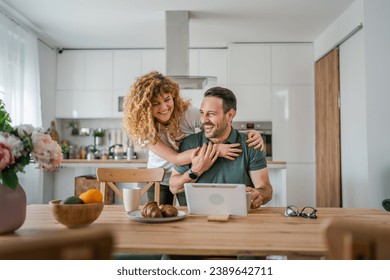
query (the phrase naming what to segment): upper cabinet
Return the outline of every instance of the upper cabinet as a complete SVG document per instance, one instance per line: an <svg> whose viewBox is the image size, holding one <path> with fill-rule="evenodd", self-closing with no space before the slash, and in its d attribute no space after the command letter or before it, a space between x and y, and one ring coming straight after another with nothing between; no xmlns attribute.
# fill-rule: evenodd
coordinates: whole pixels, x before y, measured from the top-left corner
<svg viewBox="0 0 390 280"><path fill-rule="evenodd" d="M96 50L85 52L85 90L105 90L109 91L112 90L112 82L113 74L112 76L113 64L113 51Z"/></svg>
<svg viewBox="0 0 390 280"><path fill-rule="evenodd" d="M166 65L165 60L166 62L165 55L165 50L143 50L142 53L142 75L146 74L151 71L157 71L165 75L166 71Z"/></svg>
<svg viewBox="0 0 390 280"><path fill-rule="evenodd" d="M113 55L112 51L64 51L57 55L57 81L56 104L56 116L59 118L102 118L111 116L112 90L112 75Z"/></svg>
<svg viewBox="0 0 390 280"><path fill-rule="evenodd" d="M57 90L84 90L85 72L85 51L64 51L57 55Z"/></svg>
<svg viewBox="0 0 390 280"><path fill-rule="evenodd" d="M189 74L203 76L217 76L217 86L230 87L237 96L239 106L235 120L240 121L266 121L281 120L282 117L275 119L276 112L282 112L286 108L279 108L281 103L272 100L280 97L281 93L274 90L274 86L305 86L314 84L313 57L313 44L271 44L249 43L236 43L229 45L227 49L191 49L189 55ZM57 56L57 97L56 112L58 118L122 118L121 102L128 93L129 89L137 78L151 71L158 71L165 75L165 49L146 49L144 50L66 50ZM183 97L192 99L195 106L199 106L203 96L204 90L182 90Z"/></svg>
<svg viewBox="0 0 390 280"><path fill-rule="evenodd" d="M191 49L189 53L189 75L196 76L213 76L217 78L216 85L226 87L227 85L227 49ZM202 100L203 100L203 95L206 89L185 89L181 90L181 94L184 99L191 99L192 103L195 107L199 108Z"/></svg>
<svg viewBox="0 0 390 280"><path fill-rule="evenodd" d="M157 71L165 75L166 58L164 49L147 49L139 50L66 50L57 56L57 83L56 114L57 118L121 118L123 114L121 107L124 98L128 93L131 86L137 78L151 71ZM191 49L190 54L190 75L217 76L217 85L227 86L227 49ZM199 106L204 90L200 92L193 90L188 91L182 90L182 96L193 100L194 105Z"/></svg>
<svg viewBox="0 0 390 280"><path fill-rule="evenodd" d="M289 44L277 43L273 44L251 43L235 43L229 45L228 54L229 87L233 90L237 97L239 108L244 108L244 110L237 109L236 121L274 121L275 116L274 111L281 112L285 111L287 107L281 108L274 108L274 106L280 106L279 102L273 102L274 97L279 98L280 92L275 96L274 86L302 86L313 85L314 74L313 67L314 63L313 50L313 45L304 43ZM302 108L304 113L306 109Z"/></svg>
<svg viewBox="0 0 390 280"><path fill-rule="evenodd" d="M64 51L60 54L57 55L57 90L111 90L112 86L112 71L113 63L112 58L113 56L112 51L73 51Z"/></svg>
<svg viewBox="0 0 390 280"><path fill-rule="evenodd" d="M127 95L129 89L136 79L142 75L154 70L165 73L165 50L160 50L67 50L57 55L57 80L56 117L61 118L115 118L122 117L121 104L123 97Z"/></svg>
<svg viewBox="0 0 390 280"><path fill-rule="evenodd" d="M227 86L227 49L190 49L190 69L189 74L196 76L213 76L217 78L217 85L222 86Z"/></svg>
<svg viewBox="0 0 390 280"><path fill-rule="evenodd" d="M125 90L129 88L132 83L133 83L137 77L141 76L142 66L141 51L131 50L115 50L113 53L113 90Z"/></svg>
<svg viewBox="0 0 390 280"><path fill-rule="evenodd" d="M229 85L237 97L238 105L237 114L235 118L236 121L270 121L272 117L271 82L272 82L271 75L271 56L272 46L267 44L231 44L229 47Z"/></svg>
<svg viewBox="0 0 390 280"><path fill-rule="evenodd" d="M231 44L229 47L229 77L230 85L255 85L264 84L268 85L271 84L271 46L264 44Z"/></svg>
<svg viewBox="0 0 390 280"><path fill-rule="evenodd" d="M276 44L272 46L272 84L283 85L314 85L314 73L313 69L314 61L314 53L312 44Z"/></svg>

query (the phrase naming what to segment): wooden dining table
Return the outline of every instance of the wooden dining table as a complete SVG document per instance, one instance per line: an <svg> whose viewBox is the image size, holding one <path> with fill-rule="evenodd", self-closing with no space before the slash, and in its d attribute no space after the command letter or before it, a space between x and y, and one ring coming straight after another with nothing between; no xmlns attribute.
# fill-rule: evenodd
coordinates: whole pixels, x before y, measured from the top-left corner
<svg viewBox="0 0 390 280"><path fill-rule="evenodd" d="M324 234L324 229L329 218L346 218L379 225L390 226L390 213L380 209L344 208L318 208L317 219L310 219L303 217L284 217L284 208L263 207L249 212L247 216L231 217L225 222L209 222L206 216L188 214L181 220L163 223L143 223L130 219L122 205L105 205L103 211L97 220L87 227L105 227L112 231L114 238L114 251L123 253L146 254L157 254L211 256L260 256L279 255L294 259L319 259L327 255L327 246ZM41 238L47 235L65 231L72 231L78 229L69 229L56 221L53 216L48 205L35 205L27 205L27 216L24 225L14 233L4 235L0 235L0 245L5 242L17 242L23 239ZM179 209L186 212L186 207Z"/></svg>

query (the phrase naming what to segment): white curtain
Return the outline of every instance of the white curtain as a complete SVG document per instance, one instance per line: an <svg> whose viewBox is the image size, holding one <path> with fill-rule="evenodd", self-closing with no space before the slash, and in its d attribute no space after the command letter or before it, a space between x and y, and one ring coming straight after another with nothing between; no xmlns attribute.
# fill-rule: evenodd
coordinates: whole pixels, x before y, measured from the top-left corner
<svg viewBox="0 0 390 280"><path fill-rule="evenodd" d="M0 93L0 97L4 98L7 110L11 117L13 126L23 123L41 127L42 125L40 89L39 64L38 49L38 39L33 33L16 22L0 11Z"/></svg>

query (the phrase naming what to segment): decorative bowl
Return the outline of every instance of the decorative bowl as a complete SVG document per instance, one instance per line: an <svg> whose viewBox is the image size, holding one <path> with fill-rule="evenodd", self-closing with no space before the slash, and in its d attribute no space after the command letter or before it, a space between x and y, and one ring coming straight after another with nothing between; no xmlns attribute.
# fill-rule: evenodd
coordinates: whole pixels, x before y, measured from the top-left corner
<svg viewBox="0 0 390 280"><path fill-rule="evenodd" d="M49 204L53 215L58 222L70 228L75 228L84 227L94 222L100 215L103 209L104 205L103 203L79 204L60 204L61 200L53 200L49 202Z"/></svg>

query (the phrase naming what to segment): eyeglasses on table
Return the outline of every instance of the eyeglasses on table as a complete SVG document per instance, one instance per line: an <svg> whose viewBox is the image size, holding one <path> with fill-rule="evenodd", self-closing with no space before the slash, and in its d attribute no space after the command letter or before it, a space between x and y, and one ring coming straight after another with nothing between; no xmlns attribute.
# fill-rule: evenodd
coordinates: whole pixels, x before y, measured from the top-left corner
<svg viewBox="0 0 390 280"><path fill-rule="evenodd" d="M286 207L284 215L290 217L296 217L298 216L307 218L312 219L316 219L317 217L316 212L317 214L317 210L313 207L308 206L304 207L300 212L298 208L298 207L294 205L290 205Z"/></svg>

